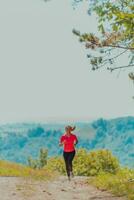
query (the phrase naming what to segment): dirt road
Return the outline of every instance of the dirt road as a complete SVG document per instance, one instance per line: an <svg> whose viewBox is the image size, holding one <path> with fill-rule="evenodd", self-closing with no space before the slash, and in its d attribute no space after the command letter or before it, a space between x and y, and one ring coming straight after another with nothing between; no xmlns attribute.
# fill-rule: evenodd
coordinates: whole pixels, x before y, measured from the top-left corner
<svg viewBox="0 0 134 200"><path fill-rule="evenodd" d="M93 187L88 185L86 182L86 177L75 177L69 182L66 177L60 177L55 180L46 182L42 182L36 181L13 177L0 177L0 200L124 200L124 198L120 197L115 197L111 194L107 192L103 191L100 191Z"/></svg>

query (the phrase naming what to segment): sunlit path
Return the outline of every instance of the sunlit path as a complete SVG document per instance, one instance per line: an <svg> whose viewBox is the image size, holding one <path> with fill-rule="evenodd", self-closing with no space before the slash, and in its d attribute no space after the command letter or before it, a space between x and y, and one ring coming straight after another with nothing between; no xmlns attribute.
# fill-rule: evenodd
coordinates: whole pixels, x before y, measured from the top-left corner
<svg viewBox="0 0 134 200"><path fill-rule="evenodd" d="M93 187L88 185L86 180L88 179L85 177L75 177L70 181L68 181L66 177L62 176L53 181L43 182L32 181L19 178L11 177L1 177L0 180L0 195L2 198L2 200L124 200L124 198L120 197L116 197L109 193L105 191L100 191Z"/></svg>

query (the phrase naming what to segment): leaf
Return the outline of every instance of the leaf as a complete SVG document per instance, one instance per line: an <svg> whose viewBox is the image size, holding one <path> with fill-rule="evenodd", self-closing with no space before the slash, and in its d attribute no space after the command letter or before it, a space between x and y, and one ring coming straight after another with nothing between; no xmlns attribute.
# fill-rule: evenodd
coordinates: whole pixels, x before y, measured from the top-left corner
<svg viewBox="0 0 134 200"><path fill-rule="evenodd" d="M104 33L105 31L104 32L104 28L103 24L100 24L98 27L101 32Z"/></svg>
<svg viewBox="0 0 134 200"><path fill-rule="evenodd" d="M114 23L112 27L113 31L118 31L118 26L115 24Z"/></svg>

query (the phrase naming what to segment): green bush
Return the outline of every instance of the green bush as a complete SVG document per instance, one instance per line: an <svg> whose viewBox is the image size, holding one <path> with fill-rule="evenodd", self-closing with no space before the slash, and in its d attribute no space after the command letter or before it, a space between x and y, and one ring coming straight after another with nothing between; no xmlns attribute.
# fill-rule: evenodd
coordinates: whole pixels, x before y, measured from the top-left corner
<svg viewBox="0 0 134 200"><path fill-rule="evenodd" d="M36 169L40 169L44 167L47 163L48 150L44 148L42 148L40 149L39 158L38 159L34 159L31 157L28 158L28 164L31 168Z"/></svg>
<svg viewBox="0 0 134 200"><path fill-rule="evenodd" d="M115 174L114 174L103 172L102 172L97 176L92 179L89 179L89 183L94 185L99 189L104 190L108 190L117 196L125 196L130 200L134 200L134 170L126 169L128 168L125 168L118 170L119 171Z"/></svg>
<svg viewBox="0 0 134 200"><path fill-rule="evenodd" d="M76 175L83 176L91 176L99 174L102 171L113 173L117 173L116 172L119 168L119 163L117 159L112 155L110 151L106 150L98 150L89 152L84 149L79 149L76 153L73 163L74 174ZM65 174L65 168L64 159L61 157L54 157L49 159L47 164L46 167L56 170L62 174Z"/></svg>
<svg viewBox="0 0 134 200"><path fill-rule="evenodd" d="M92 176L95 175L99 174L101 171L113 173L116 173L120 167L119 164L119 163L116 157L114 157L110 151L105 149L90 151L92 152L88 152L84 149L79 149L74 160L74 171L76 175Z"/></svg>
<svg viewBox="0 0 134 200"><path fill-rule="evenodd" d="M52 157L48 159L47 164L45 167L46 168L56 171L62 174L65 174L65 168L64 161L62 157L56 156L57 157Z"/></svg>

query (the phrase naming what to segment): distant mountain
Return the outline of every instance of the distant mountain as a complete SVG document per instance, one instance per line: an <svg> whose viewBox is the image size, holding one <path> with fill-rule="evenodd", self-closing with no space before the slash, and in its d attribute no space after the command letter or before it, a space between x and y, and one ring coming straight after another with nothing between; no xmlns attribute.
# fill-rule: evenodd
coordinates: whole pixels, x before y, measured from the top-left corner
<svg viewBox="0 0 134 200"><path fill-rule="evenodd" d="M134 168L134 117L123 117L125 118L120 118L109 120L100 119L92 123L92 127L96 130L95 138L91 141L92 145L92 148L96 149L103 148L110 149L113 153L114 155L118 157L122 165L128 166Z"/></svg>
<svg viewBox="0 0 134 200"><path fill-rule="evenodd" d="M58 155L62 155L62 148L58 147L59 138L64 132L65 123L56 123L54 124L50 123L46 124L42 124L30 123L32 124L24 123L20 124L8 124L0 126L0 159L18 162L19 163L27 163L27 158L30 156L37 157L40 149L42 147L48 148L49 156ZM117 156L121 163L123 165L134 168L134 117L123 117L125 118L110 119L112 120L99 119L95 121L87 123L88 122L75 122L76 128L75 132L78 137L79 141L77 148L85 148L89 150L103 148L111 150L115 156Z"/></svg>

